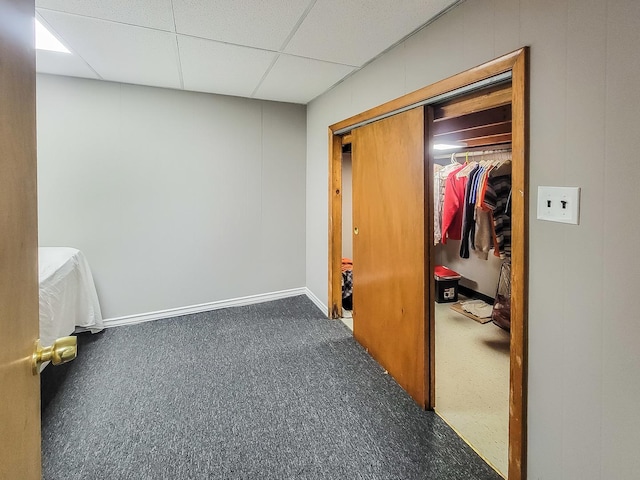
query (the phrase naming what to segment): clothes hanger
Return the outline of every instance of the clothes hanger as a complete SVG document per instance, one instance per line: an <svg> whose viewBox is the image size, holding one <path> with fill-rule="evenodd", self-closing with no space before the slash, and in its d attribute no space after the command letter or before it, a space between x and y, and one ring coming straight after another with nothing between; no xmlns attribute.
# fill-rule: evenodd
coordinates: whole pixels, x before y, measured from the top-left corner
<svg viewBox="0 0 640 480"><path fill-rule="evenodd" d="M465 166L456 174L456 178L460 178L468 176L468 175L478 163L478 162L473 161L469 162L467 158L467 162ZM467 156L468 158L468 153L467 152Z"/></svg>

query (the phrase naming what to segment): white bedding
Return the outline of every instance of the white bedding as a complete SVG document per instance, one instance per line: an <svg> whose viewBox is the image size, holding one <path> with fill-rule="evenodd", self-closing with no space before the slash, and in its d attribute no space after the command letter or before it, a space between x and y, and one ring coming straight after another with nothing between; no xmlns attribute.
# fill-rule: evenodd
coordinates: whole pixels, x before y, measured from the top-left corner
<svg viewBox="0 0 640 480"><path fill-rule="evenodd" d="M51 345L56 338L69 335L75 331L90 331L94 333L103 330L103 322L97 295L90 268L82 252L74 248L62 247L39 247L39 279L40 289L39 294L40 316L40 341L43 346Z"/></svg>

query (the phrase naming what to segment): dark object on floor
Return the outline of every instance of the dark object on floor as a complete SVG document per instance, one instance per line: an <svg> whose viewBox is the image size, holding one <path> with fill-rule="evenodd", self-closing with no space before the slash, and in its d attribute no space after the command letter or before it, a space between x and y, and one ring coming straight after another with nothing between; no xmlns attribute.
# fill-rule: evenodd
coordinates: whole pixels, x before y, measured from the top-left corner
<svg viewBox="0 0 640 480"><path fill-rule="evenodd" d="M348 295L348 296L344 298L343 297L342 304L343 309L349 310L353 310L353 299L352 295Z"/></svg>
<svg viewBox="0 0 640 480"><path fill-rule="evenodd" d="M498 326L510 332L511 303L510 305L511 287L510 277L511 275L511 264L509 259L502 262L499 278L495 301L493 308L492 317L493 322Z"/></svg>
<svg viewBox="0 0 640 480"><path fill-rule="evenodd" d="M354 340L350 331L340 322L329 320L304 296L261 304L227 309L106 330L98 339L83 345L42 414L43 479L51 479L291 479L370 479L497 480L501 478L472 451L435 413L421 410L412 400Z"/></svg>

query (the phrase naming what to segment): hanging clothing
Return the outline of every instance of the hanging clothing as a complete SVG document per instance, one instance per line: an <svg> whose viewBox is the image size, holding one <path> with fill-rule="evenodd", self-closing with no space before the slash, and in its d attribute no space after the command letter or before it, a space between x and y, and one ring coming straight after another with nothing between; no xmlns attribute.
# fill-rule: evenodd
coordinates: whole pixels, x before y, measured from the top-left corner
<svg viewBox="0 0 640 480"><path fill-rule="evenodd" d="M477 178L480 174L482 169L479 165L475 165L469 174L464 199L462 234L460 250L460 258L469 258L469 247L470 243L473 244L475 237L475 190L477 187Z"/></svg>
<svg viewBox="0 0 640 480"><path fill-rule="evenodd" d="M503 259L511 256L511 210L510 206L511 184L511 177L507 175L496 177L489 177L487 183L485 195L485 205L492 211L495 235L498 248L493 253Z"/></svg>
<svg viewBox="0 0 640 480"><path fill-rule="evenodd" d="M486 182L488 177L494 169L493 164L483 168L477 183L475 210L475 217L476 221L475 236L472 243L474 251L477 257L482 259L487 260L489 250L494 247L493 217L491 215L491 211L484 204L484 198L486 191Z"/></svg>
<svg viewBox="0 0 640 480"><path fill-rule="evenodd" d="M475 213L476 217L476 225L474 243L474 251L477 256L483 260L487 260L489 250L494 247L493 223L493 219L490 211L480 207L476 207Z"/></svg>
<svg viewBox="0 0 640 480"><path fill-rule="evenodd" d="M465 167L465 165L461 165L450 173L446 178L442 211L442 221L441 240L443 244L446 244L447 239L460 240L462 236L463 209L467 179L466 177L457 178L457 173Z"/></svg>
<svg viewBox="0 0 640 480"><path fill-rule="evenodd" d="M441 242L442 238L443 211L443 207L445 195L445 186L448 175L457 170L462 166L459 163L455 162L443 166L436 164L434 166L434 246Z"/></svg>

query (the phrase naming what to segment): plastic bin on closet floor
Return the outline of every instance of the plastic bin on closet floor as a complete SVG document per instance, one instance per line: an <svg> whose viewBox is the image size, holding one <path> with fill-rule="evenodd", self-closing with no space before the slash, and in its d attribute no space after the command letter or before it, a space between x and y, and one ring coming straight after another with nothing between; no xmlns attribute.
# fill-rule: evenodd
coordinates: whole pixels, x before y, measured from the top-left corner
<svg viewBox="0 0 640 480"><path fill-rule="evenodd" d="M434 269L435 289L435 301L438 303L450 303L458 301L458 283L461 277L458 273L441 265L437 265Z"/></svg>

